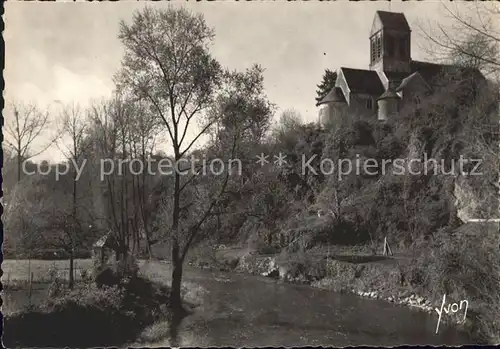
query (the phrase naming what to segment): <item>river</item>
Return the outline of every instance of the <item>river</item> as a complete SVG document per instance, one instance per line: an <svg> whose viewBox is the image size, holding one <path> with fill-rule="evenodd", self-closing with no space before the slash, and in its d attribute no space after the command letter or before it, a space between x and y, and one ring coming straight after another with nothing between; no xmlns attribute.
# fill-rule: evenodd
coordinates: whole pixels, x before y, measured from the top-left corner
<svg viewBox="0 0 500 349"><path fill-rule="evenodd" d="M286 284L269 278L240 274L203 270L187 267L184 272L184 282L195 290L203 300L193 313L184 319L179 328L179 345L204 347L213 346L249 347L264 346L334 346L367 345L389 346L406 344L457 345L472 343L468 335L460 332L452 327L440 324L439 333L435 334L437 314L428 314L380 300L365 299L352 295L322 290L303 285ZM157 341L139 344L150 346L169 346L169 340L165 338ZM161 278L143 266L150 278ZM169 264L163 264L162 268L164 273Z"/></svg>

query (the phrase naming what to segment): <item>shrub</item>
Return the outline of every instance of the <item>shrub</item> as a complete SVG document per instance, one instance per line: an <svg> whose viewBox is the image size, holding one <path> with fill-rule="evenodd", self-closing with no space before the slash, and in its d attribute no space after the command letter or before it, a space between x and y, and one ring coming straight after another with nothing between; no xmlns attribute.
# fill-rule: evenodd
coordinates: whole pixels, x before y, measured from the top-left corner
<svg viewBox="0 0 500 349"><path fill-rule="evenodd" d="M48 290L48 293L49 297L53 298L54 297L58 297L62 292L64 287L63 283L59 278L55 278L54 280L50 282Z"/></svg>
<svg viewBox="0 0 500 349"><path fill-rule="evenodd" d="M93 280L92 276L92 272L91 271L86 269L82 269L80 272L80 276L82 281L85 283L91 283Z"/></svg>
<svg viewBox="0 0 500 349"><path fill-rule="evenodd" d="M51 312L54 311L73 311L77 308L91 308L97 311L101 311L114 314L119 310L124 298L124 290L117 286L104 286L101 288L96 288L91 285L87 285L67 292L61 296L52 299L48 299L43 305L44 310Z"/></svg>
<svg viewBox="0 0 500 349"><path fill-rule="evenodd" d="M249 247L253 250L262 255L280 253L279 239L275 237L277 236L268 230L264 230L261 234L261 236L257 236L249 242Z"/></svg>
<svg viewBox="0 0 500 349"><path fill-rule="evenodd" d="M53 264L49 269L48 274L49 280L49 284L48 293L49 297L53 298L58 296L62 293L63 289L63 284L62 280L58 277L58 269L55 263L53 263Z"/></svg>
<svg viewBox="0 0 500 349"><path fill-rule="evenodd" d="M427 242L422 242L418 249L418 253L413 262L409 264L405 272L407 281L414 286L420 288L429 296L436 301L442 298L445 293L450 300L458 301L464 299L469 300L471 320L479 325L475 332L484 339L492 339L495 335L497 340L500 329L497 310L500 303L500 256L495 235L488 232L478 223L464 225L454 231L446 230L441 230L434 239Z"/></svg>
<svg viewBox="0 0 500 349"><path fill-rule="evenodd" d="M214 248L215 242L213 241L205 241L195 245L189 250L187 255L186 260L190 265L197 267L205 267L207 266L212 267L216 266L218 262L217 257L217 250L218 249Z"/></svg>
<svg viewBox="0 0 500 349"><path fill-rule="evenodd" d="M278 258L278 264L285 267L289 275L293 278L301 278L305 281L311 282L312 281L319 280L325 277L327 273L325 259L312 256L306 253L300 252L295 253L283 252Z"/></svg>
<svg viewBox="0 0 500 349"><path fill-rule="evenodd" d="M377 146L378 153L377 156L379 160L386 159L395 159L402 154L405 149L404 145L395 135L391 134L386 137L380 140L379 144Z"/></svg>
<svg viewBox="0 0 500 349"><path fill-rule="evenodd" d="M119 276L109 267L102 267L104 268L100 268L95 271L95 281L98 287L107 286L111 286L119 284L120 280Z"/></svg>
<svg viewBox="0 0 500 349"><path fill-rule="evenodd" d="M118 261L108 261L107 263L103 264L96 260L94 260L94 264L93 268L95 283L100 287L104 285L110 286L117 285L124 281L131 279L136 278L138 274L139 268L137 261L133 255L128 254L126 258Z"/></svg>
<svg viewBox="0 0 500 349"><path fill-rule="evenodd" d="M125 258L121 259L117 262L115 262L116 266L115 267L117 275L121 277L121 278L126 277L132 277L132 278L137 276L139 269L139 267L136 258L131 254L127 254Z"/></svg>
<svg viewBox="0 0 500 349"><path fill-rule="evenodd" d="M39 307L5 318L5 325L6 333L22 333L22 336L16 335L12 337L4 336L4 343L9 346L86 346L108 346L122 344L136 337L140 330L146 326L163 317L168 317L168 289L154 284L147 280L138 277L129 280L126 285L104 286L99 288L92 284L83 284L73 290L65 290L57 297L49 298Z"/></svg>

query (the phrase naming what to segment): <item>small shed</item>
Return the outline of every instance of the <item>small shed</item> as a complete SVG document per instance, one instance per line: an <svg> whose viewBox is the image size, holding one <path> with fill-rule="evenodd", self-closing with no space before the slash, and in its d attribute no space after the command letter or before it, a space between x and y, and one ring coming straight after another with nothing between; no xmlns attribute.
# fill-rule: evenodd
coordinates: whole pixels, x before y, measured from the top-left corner
<svg viewBox="0 0 500 349"><path fill-rule="evenodd" d="M96 241L93 245L92 249L93 259L101 265L105 264L114 256L116 260L116 240L112 231L110 231L104 235Z"/></svg>

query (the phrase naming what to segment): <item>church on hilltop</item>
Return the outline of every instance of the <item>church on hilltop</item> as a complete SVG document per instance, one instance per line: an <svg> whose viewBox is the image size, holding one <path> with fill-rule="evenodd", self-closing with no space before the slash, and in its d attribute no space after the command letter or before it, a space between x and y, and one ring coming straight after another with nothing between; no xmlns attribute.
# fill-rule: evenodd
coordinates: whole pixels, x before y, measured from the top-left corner
<svg viewBox="0 0 500 349"><path fill-rule="evenodd" d="M455 66L415 61L411 59L411 29L403 13L376 11L369 38L370 50L369 70L342 67L337 70L337 79L334 87L317 105L319 109L319 122L324 126L336 124L346 115L356 114L361 116L374 117L382 121L386 120L399 111L403 106L413 103L420 103L421 99L433 93L443 73Z"/></svg>

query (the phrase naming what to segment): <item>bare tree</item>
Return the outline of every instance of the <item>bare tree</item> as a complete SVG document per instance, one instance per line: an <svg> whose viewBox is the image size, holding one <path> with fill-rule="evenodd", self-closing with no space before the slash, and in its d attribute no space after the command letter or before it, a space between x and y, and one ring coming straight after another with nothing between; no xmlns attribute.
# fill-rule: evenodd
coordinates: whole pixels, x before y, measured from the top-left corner
<svg viewBox="0 0 500 349"><path fill-rule="evenodd" d="M5 232L5 245L17 254L19 251L18 247L28 251L28 259L31 259L31 256L38 245L36 238L33 237L33 228L38 217L37 216L45 204L44 200L34 200L35 195L33 190L36 186L35 178L30 176L23 179L22 182L24 185L15 187L11 197L12 199L4 210L3 217Z"/></svg>
<svg viewBox="0 0 500 349"><path fill-rule="evenodd" d="M48 111L42 112L34 103L24 104L20 102L11 102L10 105L12 111L12 115L6 118L5 129L5 142L14 154L17 160L17 181L21 181L22 165L23 162L47 150L54 142L58 136L53 136L42 145L38 150L34 150L34 144L37 139L47 135L50 124Z"/></svg>
<svg viewBox="0 0 500 349"><path fill-rule="evenodd" d="M116 242L115 249L117 260L125 261L129 250L131 211L129 205L129 192L127 162L130 158L128 145L130 140L130 129L128 125L131 117L131 104L118 93L112 99L92 106L91 116L92 120L92 133L89 137L89 141L95 143L93 154L93 171L108 170L99 166L98 162L103 160L111 167L111 173L103 177L104 173L100 173L95 177L105 179L104 186L100 181L93 184L97 186L97 196L94 200L104 204L98 208L100 217L107 229L111 229ZM118 163L120 167L116 168Z"/></svg>
<svg viewBox="0 0 500 349"><path fill-rule="evenodd" d="M34 175L25 178L20 182L25 185L16 186L12 195L12 199L4 213L3 218L5 233L4 250L7 248L18 257L20 252L24 255L27 251L28 267L28 279L31 274L31 261L33 254L39 252L41 237L37 228L40 222L41 214L44 210L48 201L45 195L37 195L36 191L38 182Z"/></svg>
<svg viewBox="0 0 500 349"><path fill-rule="evenodd" d="M151 228L152 213L148 205L148 199L151 192L152 186L151 176L145 168L145 164L147 163L155 148L156 144L162 138L162 126L160 121L155 114L148 110L147 103L139 101L133 104L133 110L128 126L130 134L129 147L129 152L132 158L139 159L143 165L142 171L135 175L131 176L132 206L133 217L132 221L133 237L133 243L132 250L134 251L140 248L139 242L142 235L145 239L147 251L150 259L152 258L151 245L151 237L152 233Z"/></svg>
<svg viewBox="0 0 500 349"><path fill-rule="evenodd" d="M88 141L94 144L92 151L87 155L91 160L89 171L99 171L99 162L104 160L106 167L113 166L111 173L101 173L94 176L92 185L94 189L94 209L96 213L96 219L102 223L106 229L112 230L116 243L117 259L124 261L129 252L135 253L139 252L141 239L145 240L147 250L151 259L152 231L152 209L149 202L155 178L151 175L150 169L155 170L150 158L156 148L157 141L161 140L163 128L161 121L149 108L147 101L143 101L123 92L117 92L111 100L93 104L91 108L92 130L88 136ZM108 167L100 170L109 171Z"/></svg>
<svg viewBox="0 0 500 349"><path fill-rule="evenodd" d="M68 160L67 166L70 167L72 175L72 195L71 214L66 214L57 221L56 228L64 232L66 236L62 241L70 256L69 265L69 288L73 287L74 281L73 277L75 245L81 231L81 223L78 216L78 169L83 168L88 160L83 158L83 156L90 145L86 138L88 127L88 119L80 106L73 104L74 105L64 107L60 116L61 129L61 133L63 137L58 144L59 148Z"/></svg>
<svg viewBox="0 0 500 349"><path fill-rule="evenodd" d="M303 123L302 117L298 111L291 109L286 109L281 115L279 121L275 125L272 131L273 135L275 139L280 140L284 138L289 134L294 132L298 132L299 128Z"/></svg>
<svg viewBox="0 0 500 349"><path fill-rule="evenodd" d="M440 57L444 60L456 64L467 67L480 69L486 76L490 75L498 79L498 73L500 69L500 28L498 24L500 19L500 11L495 4L478 3L468 4L466 7L467 11L460 11L460 7L443 3L444 12L447 17L451 19L451 25L447 26L437 22L432 30L423 29L424 36L430 44L428 51L435 57Z"/></svg>

